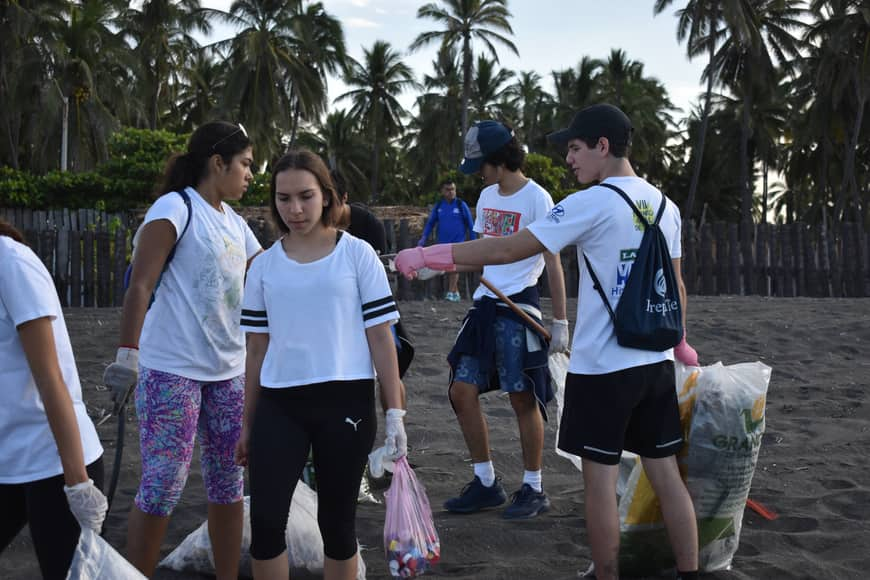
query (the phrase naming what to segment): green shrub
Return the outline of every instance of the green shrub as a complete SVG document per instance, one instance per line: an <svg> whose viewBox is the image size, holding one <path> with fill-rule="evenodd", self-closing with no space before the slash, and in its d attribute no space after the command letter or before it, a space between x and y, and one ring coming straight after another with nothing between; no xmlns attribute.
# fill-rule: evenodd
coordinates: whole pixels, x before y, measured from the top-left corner
<svg viewBox="0 0 870 580"><path fill-rule="evenodd" d="M524 168L524 174L533 180L550 193L554 201L557 202L564 198L571 191L567 191L562 188L562 183L568 172L565 167L554 165L552 159L544 155L533 153L529 153L526 157Z"/></svg>
<svg viewBox="0 0 870 580"><path fill-rule="evenodd" d="M38 207L42 205L42 193L38 186L38 178L27 172L5 167L0 167L0 207Z"/></svg>

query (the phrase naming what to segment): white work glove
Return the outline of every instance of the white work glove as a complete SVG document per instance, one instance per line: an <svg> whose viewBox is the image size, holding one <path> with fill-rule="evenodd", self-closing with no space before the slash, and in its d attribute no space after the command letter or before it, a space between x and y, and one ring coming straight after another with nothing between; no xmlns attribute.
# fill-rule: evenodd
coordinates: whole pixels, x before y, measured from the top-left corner
<svg viewBox="0 0 870 580"><path fill-rule="evenodd" d="M569 337L569 324L567 320L562 320L554 319L551 328L551 338L549 350L550 353L554 353L558 352L565 353L569 352L570 348Z"/></svg>
<svg viewBox="0 0 870 580"><path fill-rule="evenodd" d="M139 353L138 349L126 347L121 347L117 349L116 360L108 366L104 372L103 380L105 385L111 389L113 400L117 406L126 401L130 391L138 380L138 363Z"/></svg>
<svg viewBox="0 0 870 580"><path fill-rule="evenodd" d="M100 531L108 509L108 501L101 491L95 486L93 480L90 479L72 486L64 486L64 491L67 497L70 510L82 529L90 529L97 533Z"/></svg>
<svg viewBox="0 0 870 580"><path fill-rule="evenodd" d="M406 411L401 409L391 408L386 411L386 422L385 429L386 437L385 441L386 455L385 459L395 461L402 457L407 455L407 438L403 422Z"/></svg>

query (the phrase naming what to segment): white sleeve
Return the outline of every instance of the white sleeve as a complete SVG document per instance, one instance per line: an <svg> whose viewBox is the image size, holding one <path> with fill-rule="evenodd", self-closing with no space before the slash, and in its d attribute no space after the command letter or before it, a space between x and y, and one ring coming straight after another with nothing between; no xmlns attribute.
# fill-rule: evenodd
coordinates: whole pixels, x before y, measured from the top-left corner
<svg viewBox="0 0 870 580"><path fill-rule="evenodd" d="M668 199L669 206L670 204L673 208L673 218L675 222L675 228L676 232L671 241L669 251L672 259L681 258L682 254L681 234L682 224L680 212L678 206Z"/></svg>
<svg viewBox="0 0 870 580"><path fill-rule="evenodd" d="M137 245L142 228L147 224L153 221L164 219L170 221L175 228L177 241L188 221L188 211L187 206L182 197L176 192L170 192L157 199L147 212L142 224L134 236L133 245Z"/></svg>
<svg viewBox="0 0 870 580"><path fill-rule="evenodd" d="M481 235L481 238L484 231L484 207L486 203L486 189L484 189L479 198L475 210L475 220L473 226L473 231Z"/></svg>
<svg viewBox="0 0 870 580"><path fill-rule="evenodd" d="M549 215L550 212L554 205L551 195L541 187L540 193L535 202L534 212L531 217L531 223Z"/></svg>
<svg viewBox="0 0 870 580"><path fill-rule="evenodd" d="M587 201L583 200L577 192L563 199L560 203L553 206L546 215L528 226L528 230L552 253L559 253L565 246L577 244L582 236L592 227L592 212L586 211Z"/></svg>
<svg viewBox="0 0 870 580"><path fill-rule="evenodd" d="M4 257L0 277L0 300L7 311L15 327L33 320L46 317L54 319L61 314L54 284L47 270L37 256L28 248L22 245L21 249L17 247L12 256Z"/></svg>
<svg viewBox="0 0 870 580"><path fill-rule="evenodd" d="M262 254L254 259L248 271L245 284L241 315L241 331L251 333L269 333L268 318L262 278L264 273L264 264L267 260L269 254Z"/></svg>
<svg viewBox="0 0 870 580"><path fill-rule="evenodd" d="M388 321L396 321L399 317L396 301L393 296L385 270L373 248L366 243L355 244L354 253L356 257L357 282L365 329Z"/></svg>

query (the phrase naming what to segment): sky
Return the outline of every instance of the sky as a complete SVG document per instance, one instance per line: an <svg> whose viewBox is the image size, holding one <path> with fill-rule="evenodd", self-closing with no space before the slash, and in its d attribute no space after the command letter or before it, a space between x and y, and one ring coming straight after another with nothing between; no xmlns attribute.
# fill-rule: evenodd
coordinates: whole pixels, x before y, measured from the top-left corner
<svg viewBox="0 0 870 580"><path fill-rule="evenodd" d="M623 49L629 59L643 63L645 76L657 78L664 85L673 103L685 111L689 109L703 90L700 78L705 62L701 57L689 62L684 44L677 43L675 11L685 4L678 1L658 16L653 16L653 0L510 0L507 5L512 15L510 22L514 32L513 41L519 52L518 58L506 48L497 47L500 65L517 72L533 70L541 76L544 89L553 94L552 71L575 67L583 56L605 59L613 48ZM438 46L436 42L414 53L408 53L408 47L420 32L440 29L436 21L416 18L417 9L428 2L421 0L322 0L327 12L340 20L344 29L347 49L351 57L362 62L364 48L370 48L376 40L383 40L402 53L404 62L412 68L418 80L431 73ZM340 79L329 80L330 109L349 107L349 101L331 102L347 89ZM232 0L201 0L202 6L228 10ZM216 40L233 35L234 30L216 25L211 38ZM406 108L411 109L415 95L410 93L399 99ZM473 47L478 54L483 47L478 44Z"/></svg>

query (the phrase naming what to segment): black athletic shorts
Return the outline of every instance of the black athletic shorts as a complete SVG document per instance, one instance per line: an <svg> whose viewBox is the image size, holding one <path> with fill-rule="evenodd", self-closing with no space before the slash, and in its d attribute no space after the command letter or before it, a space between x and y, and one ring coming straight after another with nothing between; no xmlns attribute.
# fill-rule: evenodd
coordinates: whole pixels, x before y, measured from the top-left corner
<svg viewBox="0 0 870 580"><path fill-rule="evenodd" d="M610 373L595 375L568 374L565 387L564 406L561 420L558 444L559 449L599 463L613 465L619 462L623 449L636 453L642 457L661 458L674 455L682 448L683 442L675 384L674 364L671 360L630 368Z"/></svg>

